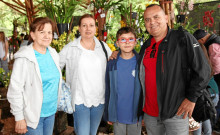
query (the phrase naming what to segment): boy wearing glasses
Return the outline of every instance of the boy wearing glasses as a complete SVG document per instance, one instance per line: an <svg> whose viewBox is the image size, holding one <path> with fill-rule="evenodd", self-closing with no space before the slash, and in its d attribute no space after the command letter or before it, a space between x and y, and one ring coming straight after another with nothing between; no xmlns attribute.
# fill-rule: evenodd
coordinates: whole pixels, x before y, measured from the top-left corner
<svg viewBox="0 0 220 135"><path fill-rule="evenodd" d="M137 63L138 55L135 51L134 48L136 44L136 35L134 31L131 27L124 27L119 29L116 36L117 40L116 43L120 50L117 56L117 59L111 60L108 62L106 72L106 83L105 106L104 118L110 124L114 124L114 135L141 135L141 117L137 116L138 105L140 94L141 88L138 76L138 70Z"/></svg>

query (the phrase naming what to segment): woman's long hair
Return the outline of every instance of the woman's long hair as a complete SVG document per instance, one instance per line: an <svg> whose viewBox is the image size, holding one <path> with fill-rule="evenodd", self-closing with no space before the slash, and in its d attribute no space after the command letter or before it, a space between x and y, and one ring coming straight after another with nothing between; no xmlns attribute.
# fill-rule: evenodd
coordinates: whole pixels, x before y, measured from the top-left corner
<svg viewBox="0 0 220 135"><path fill-rule="evenodd" d="M0 31L0 41L3 41L5 44L5 35L3 31Z"/></svg>

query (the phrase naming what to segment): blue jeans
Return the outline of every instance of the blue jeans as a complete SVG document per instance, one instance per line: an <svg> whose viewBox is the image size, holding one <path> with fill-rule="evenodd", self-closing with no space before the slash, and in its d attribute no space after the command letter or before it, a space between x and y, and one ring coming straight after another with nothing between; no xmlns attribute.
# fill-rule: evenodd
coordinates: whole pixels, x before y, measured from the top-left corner
<svg viewBox="0 0 220 135"><path fill-rule="evenodd" d="M211 135L212 133L212 128L210 120L209 119L201 123L200 124L200 128L198 130L194 131L193 130L193 135L201 135L202 131L202 127L203 129L203 131L204 135ZM217 93L214 99L212 100L215 107L216 106L217 106L219 100L219 96ZM211 94L211 96L214 96L215 94Z"/></svg>
<svg viewBox="0 0 220 135"><path fill-rule="evenodd" d="M101 119L104 111L104 104L100 104L96 107L93 106L88 108L89 107L84 106L84 104L79 104L81 105L75 105L75 112L73 113L74 121L74 128L76 135L96 135Z"/></svg>
<svg viewBox="0 0 220 135"><path fill-rule="evenodd" d="M55 114L47 117L40 117L40 119L38 125L36 129L30 128L32 127L27 127L28 132L24 135L51 135L53 134L54 122L55 118Z"/></svg>
<svg viewBox="0 0 220 135"><path fill-rule="evenodd" d="M202 131L202 127L203 129L203 131L204 135L211 135L212 133L212 129L210 120L209 119L201 123L200 124L200 128L198 130L194 131L193 130L193 135L201 135Z"/></svg>
<svg viewBox="0 0 220 135"><path fill-rule="evenodd" d="M6 74L9 72L8 65L8 59L5 60L5 61L0 58L0 68L3 68L5 70Z"/></svg>

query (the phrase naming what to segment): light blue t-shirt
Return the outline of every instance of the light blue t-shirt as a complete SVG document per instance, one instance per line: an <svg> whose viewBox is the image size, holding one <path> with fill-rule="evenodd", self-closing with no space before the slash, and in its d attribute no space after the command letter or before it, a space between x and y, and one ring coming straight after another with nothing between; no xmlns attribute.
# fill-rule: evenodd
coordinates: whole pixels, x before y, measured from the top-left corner
<svg viewBox="0 0 220 135"><path fill-rule="evenodd" d="M37 59L38 65L39 63L40 72L42 80L43 88L43 100L40 117L47 117L52 115L56 113L57 109L58 91L60 76L59 72L55 64L53 59L50 54L49 50L47 48L46 54L41 54L35 50L35 55Z"/></svg>
<svg viewBox="0 0 220 135"><path fill-rule="evenodd" d="M120 57L119 58L117 62L117 87L118 91L117 108L117 118L119 123L128 124L132 124L137 123L132 121L133 119L133 105L134 87L135 72L136 62L136 56L135 56L130 59L126 60Z"/></svg>

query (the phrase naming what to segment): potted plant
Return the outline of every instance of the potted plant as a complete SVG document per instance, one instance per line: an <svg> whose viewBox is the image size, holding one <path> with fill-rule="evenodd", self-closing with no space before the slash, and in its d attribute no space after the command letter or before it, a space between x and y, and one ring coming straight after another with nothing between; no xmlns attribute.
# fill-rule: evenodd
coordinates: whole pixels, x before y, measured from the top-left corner
<svg viewBox="0 0 220 135"><path fill-rule="evenodd" d="M73 14L75 11L77 7L81 2L81 0L43 0L43 2L41 2L42 7L39 9L43 9L48 17L55 21L57 23L58 31L59 29L59 34L61 34L65 31L66 32L68 32L68 25L71 21Z"/></svg>
<svg viewBox="0 0 220 135"><path fill-rule="evenodd" d="M175 5L176 8L178 12L177 19L177 23L184 23L185 21L186 14L187 15L190 13L188 12L193 10L193 0L177 0L176 4Z"/></svg>
<svg viewBox="0 0 220 135"><path fill-rule="evenodd" d="M95 1L91 1L91 5L93 5L94 6L96 11L95 12L95 19L99 20L98 21L98 31L99 39L104 41L104 32L102 32L106 29L104 27L106 24L106 19L107 13L110 8L116 7L116 5L120 5L123 0L93 0Z"/></svg>

